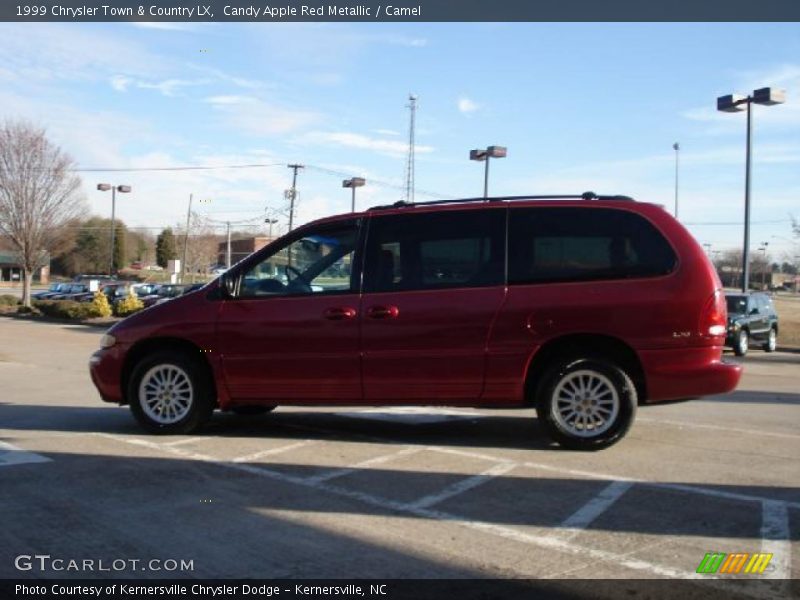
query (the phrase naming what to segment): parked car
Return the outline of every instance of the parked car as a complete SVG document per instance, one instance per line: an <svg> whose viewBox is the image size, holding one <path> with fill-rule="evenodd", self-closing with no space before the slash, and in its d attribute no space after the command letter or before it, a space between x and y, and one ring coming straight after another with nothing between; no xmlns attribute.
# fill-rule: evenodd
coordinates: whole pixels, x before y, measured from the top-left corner
<svg viewBox="0 0 800 600"><path fill-rule="evenodd" d="M43 299L50 300L72 300L81 295L89 292L89 285L85 283L71 283L59 292Z"/></svg>
<svg viewBox="0 0 800 600"><path fill-rule="evenodd" d="M112 303L115 297L115 293L117 289L126 285L124 282L109 282L100 286L99 290L105 294L109 302ZM88 291L72 299L82 302L93 302L95 292Z"/></svg>
<svg viewBox="0 0 800 600"><path fill-rule="evenodd" d="M715 269L691 234L661 207L621 197L587 194L571 197L518 197L423 203L401 203L319 220L297 229L238 263L204 288L134 315L111 327L90 360L90 373L103 401L129 404L134 416L149 432L174 434L192 432L209 419L215 408L242 412L267 411L278 405L445 405L508 408L534 407L546 432L563 447L594 450L618 442L631 427L639 403L653 403L730 392L738 383L742 367L722 360L726 331L726 303Z"/></svg>
<svg viewBox="0 0 800 600"><path fill-rule="evenodd" d="M71 284L69 283L52 283L47 290L35 293L31 295L31 298L35 300L41 300L48 299L52 296L57 295L66 291Z"/></svg>
<svg viewBox="0 0 800 600"><path fill-rule="evenodd" d="M764 293L754 292L747 293L730 293L726 295L728 318L726 344L732 348L737 356L746 356L752 342L759 343L764 351L774 352L777 346L777 338L779 329L778 316L770 296Z"/></svg>

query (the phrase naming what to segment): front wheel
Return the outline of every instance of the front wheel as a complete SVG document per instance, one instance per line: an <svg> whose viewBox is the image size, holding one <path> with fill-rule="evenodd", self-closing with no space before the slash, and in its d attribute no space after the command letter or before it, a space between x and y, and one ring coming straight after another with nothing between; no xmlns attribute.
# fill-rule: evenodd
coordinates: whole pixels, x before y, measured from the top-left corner
<svg viewBox="0 0 800 600"><path fill-rule="evenodd" d="M576 450L596 450L608 447L623 438L633 423L636 411L638 398L634 384L624 370L604 360L592 358L561 360L546 372L538 389L536 401L537 415L551 437L563 447Z"/></svg>
<svg viewBox="0 0 800 600"><path fill-rule="evenodd" d="M777 345L777 333L775 329L771 327L768 337L767 342L763 346L763 350L767 352L775 352Z"/></svg>
<svg viewBox="0 0 800 600"><path fill-rule="evenodd" d="M212 391L213 385L200 365L183 354L174 352L157 352L142 359L133 370L128 386L128 398L133 415L144 428L153 433L164 434L185 434L196 430L210 418L214 407Z"/></svg>

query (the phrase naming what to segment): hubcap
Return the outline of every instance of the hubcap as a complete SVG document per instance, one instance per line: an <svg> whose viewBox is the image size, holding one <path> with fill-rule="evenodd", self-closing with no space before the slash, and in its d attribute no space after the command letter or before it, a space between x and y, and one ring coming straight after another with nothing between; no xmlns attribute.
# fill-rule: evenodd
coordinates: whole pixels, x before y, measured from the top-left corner
<svg viewBox="0 0 800 600"><path fill-rule="evenodd" d="M554 391L553 417L560 427L572 435L579 437L591 437L601 435L613 425L619 412L620 400L615 387L607 377L595 371L589 370L579 370L567 375L559 382Z"/></svg>
<svg viewBox="0 0 800 600"><path fill-rule="evenodd" d="M139 386L139 399L142 410L152 420L163 425L175 424L187 416L192 405L193 399L193 390L190 378L184 370L176 365L164 364L152 367L144 374Z"/></svg>
<svg viewBox="0 0 800 600"><path fill-rule="evenodd" d="M739 337L739 343L740 351L743 355L748 349L748 336L746 332L742 331Z"/></svg>
<svg viewBox="0 0 800 600"><path fill-rule="evenodd" d="M776 334L774 329L770 330L768 342L770 350L774 350L776 346Z"/></svg>

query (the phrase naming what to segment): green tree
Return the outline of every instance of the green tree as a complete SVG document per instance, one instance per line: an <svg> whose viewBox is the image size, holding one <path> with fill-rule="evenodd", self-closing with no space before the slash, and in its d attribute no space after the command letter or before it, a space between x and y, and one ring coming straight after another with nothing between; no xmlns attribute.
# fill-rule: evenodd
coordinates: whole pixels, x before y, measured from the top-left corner
<svg viewBox="0 0 800 600"><path fill-rule="evenodd" d="M177 258L175 237L171 228L165 228L158 236L156 242L156 258L157 264L163 268L167 267L168 261Z"/></svg>

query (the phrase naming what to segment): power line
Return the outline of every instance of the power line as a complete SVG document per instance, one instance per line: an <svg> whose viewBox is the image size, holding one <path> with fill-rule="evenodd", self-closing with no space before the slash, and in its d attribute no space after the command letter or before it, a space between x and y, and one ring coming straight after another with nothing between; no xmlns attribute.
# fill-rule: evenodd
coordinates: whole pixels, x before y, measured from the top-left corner
<svg viewBox="0 0 800 600"><path fill-rule="evenodd" d="M261 163L259 164L247 164L227 165L205 166L190 166L168 167L150 167L128 168L82 168L68 169L69 172L137 172L160 171L179 171L202 170L242 169L259 168L280 166L285 163Z"/></svg>

